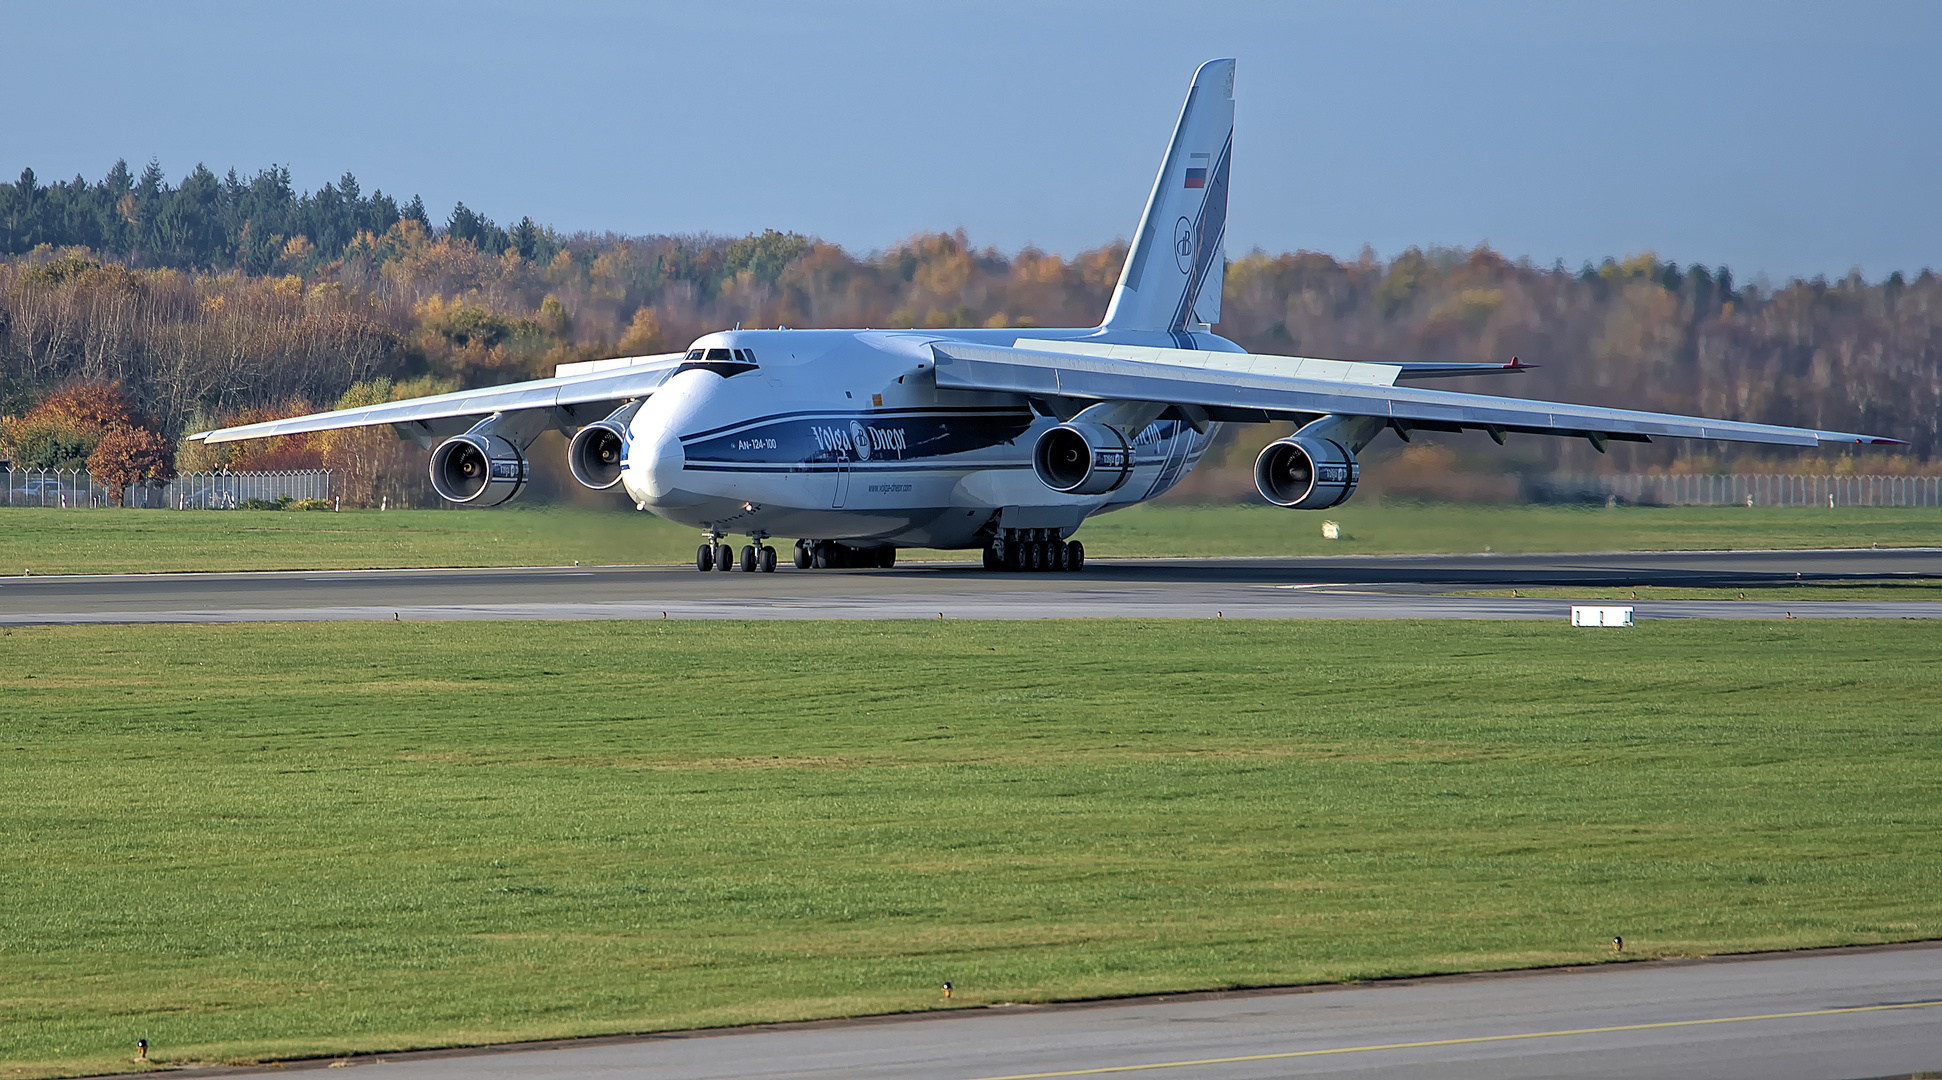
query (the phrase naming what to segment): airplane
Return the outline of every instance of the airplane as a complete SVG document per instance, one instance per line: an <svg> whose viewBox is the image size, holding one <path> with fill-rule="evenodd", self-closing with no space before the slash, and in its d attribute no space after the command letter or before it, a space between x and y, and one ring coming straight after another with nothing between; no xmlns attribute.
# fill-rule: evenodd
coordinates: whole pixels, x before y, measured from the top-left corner
<svg viewBox="0 0 1942 1080"><path fill-rule="evenodd" d="M593 490L620 489L636 508L703 531L696 570L774 572L778 557L770 539L795 535L795 568L892 567L898 548L981 549L987 570L1073 572L1085 565L1084 545L1071 537L1089 517L1161 496L1197 464L1223 424L1296 420L1298 430L1261 451L1254 468L1258 492L1274 506L1319 511L1349 500L1360 481L1358 455L1381 433L1484 431L1501 445L1509 432L1585 438L1602 453L1608 442L1673 437L1798 446L1902 443L1874 436L1402 386L1415 378L1526 372L1532 365L1359 362L1250 353L1212 331L1220 316L1234 113L1234 59L1214 59L1197 68L1103 321L1096 327L1052 329L735 329L702 335L683 352L559 364L555 377L195 433L212 443L384 424L430 449L431 484L442 499L465 506L495 506L515 497L529 480L528 448L548 428L568 434L567 463L574 480ZM731 537L748 537L737 556Z"/></svg>

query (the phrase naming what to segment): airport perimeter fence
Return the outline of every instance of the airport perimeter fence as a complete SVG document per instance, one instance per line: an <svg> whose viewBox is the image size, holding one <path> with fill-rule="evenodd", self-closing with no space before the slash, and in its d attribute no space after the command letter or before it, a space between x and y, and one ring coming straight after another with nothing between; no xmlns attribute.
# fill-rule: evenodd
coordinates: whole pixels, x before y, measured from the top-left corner
<svg viewBox="0 0 1942 1080"><path fill-rule="evenodd" d="M238 509L254 501L274 504L280 500L331 499L331 473L327 470L302 470L281 472L185 473L166 485L154 486L139 485L125 489L123 505L136 508L171 509ZM115 505L107 487L94 481L85 470L44 470L6 469L5 507L89 508Z"/></svg>
<svg viewBox="0 0 1942 1080"><path fill-rule="evenodd" d="M1591 502L1654 506L1857 507L1942 507L1942 476L1727 474L1595 474L1538 477L1527 485L1527 499L1536 502Z"/></svg>

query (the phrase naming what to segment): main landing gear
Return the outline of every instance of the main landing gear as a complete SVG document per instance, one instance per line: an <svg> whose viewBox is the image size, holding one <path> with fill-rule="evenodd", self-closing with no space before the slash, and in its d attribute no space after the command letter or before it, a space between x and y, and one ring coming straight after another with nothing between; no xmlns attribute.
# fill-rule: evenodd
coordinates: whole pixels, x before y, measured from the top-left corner
<svg viewBox="0 0 1942 1080"><path fill-rule="evenodd" d="M799 569L891 568L895 565L896 548L891 546L863 548L832 541L798 540L794 550L794 565Z"/></svg>
<svg viewBox="0 0 1942 1080"><path fill-rule="evenodd" d="M1077 541L1064 542L1055 530L1006 530L1010 535L992 540L983 550L983 567L991 571L1036 572L1042 571L1077 572L1083 568L1085 557L1083 545Z"/></svg>
<svg viewBox="0 0 1942 1080"><path fill-rule="evenodd" d="M777 566L777 555L775 549L763 543L742 546L738 559L732 543L723 543L720 537L711 537L710 542L698 546L696 558L696 569L703 572L714 570L726 572L736 568L737 563L743 572L773 573Z"/></svg>

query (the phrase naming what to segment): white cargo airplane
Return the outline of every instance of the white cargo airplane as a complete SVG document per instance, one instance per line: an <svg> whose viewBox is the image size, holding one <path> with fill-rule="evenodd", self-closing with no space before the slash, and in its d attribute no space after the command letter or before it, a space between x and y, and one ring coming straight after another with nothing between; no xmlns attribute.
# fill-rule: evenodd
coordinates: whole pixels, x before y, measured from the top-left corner
<svg viewBox="0 0 1942 1080"><path fill-rule="evenodd" d="M1638 442L1661 436L1800 446L1898 443L1865 435L1403 387L1398 379L1519 371L1526 365L1373 363L1252 354L1210 331L1220 314L1232 141L1234 60L1202 64L1195 76L1102 324L1072 329L737 330L706 334L681 353L562 364L553 378L223 429L194 435L215 443L386 423L431 448L431 481L440 496L459 505L492 506L512 498L528 480L527 448L549 427L569 432L568 463L575 480L594 490L621 487L638 508L705 531L697 569L775 570L771 537L796 536L796 567L890 567L898 547L983 548L986 568L1077 571L1085 552L1071 536L1088 516L1160 496L1196 464L1223 422L1297 421L1298 433L1269 445L1255 461L1256 486L1271 504L1321 510L1349 499L1360 477L1356 455L1381 432L1483 430L1499 443L1511 432ZM737 558L728 537L748 536Z"/></svg>

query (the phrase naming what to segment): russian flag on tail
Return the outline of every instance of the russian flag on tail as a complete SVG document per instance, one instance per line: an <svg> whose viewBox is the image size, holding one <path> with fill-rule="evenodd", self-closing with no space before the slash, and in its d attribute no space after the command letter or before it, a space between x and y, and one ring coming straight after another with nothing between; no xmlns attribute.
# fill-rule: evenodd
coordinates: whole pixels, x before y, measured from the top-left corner
<svg viewBox="0 0 1942 1080"><path fill-rule="evenodd" d="M1206 185L1208 169L1207 165L1210 157L1208 153L1192 153L1189 158L1193 163L1186 170L1184 188L1189 189L1203 189Z"/></svg>

